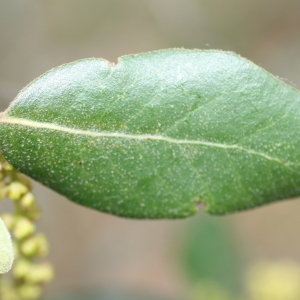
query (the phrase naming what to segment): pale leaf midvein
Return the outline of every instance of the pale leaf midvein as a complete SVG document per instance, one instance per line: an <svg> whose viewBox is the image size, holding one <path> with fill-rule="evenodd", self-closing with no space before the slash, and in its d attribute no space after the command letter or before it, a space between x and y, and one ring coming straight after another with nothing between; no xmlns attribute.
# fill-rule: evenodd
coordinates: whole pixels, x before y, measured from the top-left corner
<svg viewBox="0 0 300 300"><path fill-rule="evenodd" d="M219 148L227 150L237 150L246 152L249 154L259 156L264 158L268 160L276 162L286 167L300 165L292 162L283 161L277 157L273 157L265 153L242 147L237 144L228 144L197 140L191 140L171 138L171 137L161 135L139 134L131 134L119 132L102 132L87 130L76 129L54 124L34 121L19 118L15 118L2 114L0 119L0 123L7 124L13 124L33 128L51 130L63 132L70 134L86 136L95 137L99 137L116 138L125 139L150 141L151 140L165 142L173 144L198 145L210 147Z"/></svg>

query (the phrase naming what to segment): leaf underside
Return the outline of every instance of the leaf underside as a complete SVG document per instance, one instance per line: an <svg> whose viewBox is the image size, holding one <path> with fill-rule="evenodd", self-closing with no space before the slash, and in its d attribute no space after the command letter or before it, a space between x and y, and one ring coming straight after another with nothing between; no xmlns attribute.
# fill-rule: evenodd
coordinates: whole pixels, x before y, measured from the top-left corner
<svg viewBox="0 0 300 300"><path fill-rule="evenodd" d="M298 196L300 192L300 136L300 93L250 62L230 52L172 49L122 57L116 66L102 59L87 59L64 65L50 71L35 80L24 89L0 117L0 149L5 158L17 169L82 205L120 216L138 218L180 218L195 214L199 203L203 203L210 214L221 214L243 210L277 200Z"/></svg>
<svg viewBox="0 0 300 300"><path fill-rule="evenodd" d="M0 274L3 274L8 272L11 268L13 263L14 257L14 251L9 232L8 231L4 223L0 217Z"/></svg>

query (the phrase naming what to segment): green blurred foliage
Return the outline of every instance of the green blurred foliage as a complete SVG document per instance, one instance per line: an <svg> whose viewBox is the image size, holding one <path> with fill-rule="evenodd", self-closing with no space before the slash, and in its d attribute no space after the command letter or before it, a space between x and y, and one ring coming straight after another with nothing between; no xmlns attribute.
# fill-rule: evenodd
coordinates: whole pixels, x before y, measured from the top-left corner
<svg viewBox="0 0 300 300"><path fill-rule="evenodd" d="M192 225L188 230L187 237L184 243L183 259L187 273L192 282L196 284L200 283L211 282L230 292L235 293L241 289L242 268L241 261L242 256L234 241L233 234L230 226L226 221L213 217L202 214L199 216L195 217Z"/></svg>

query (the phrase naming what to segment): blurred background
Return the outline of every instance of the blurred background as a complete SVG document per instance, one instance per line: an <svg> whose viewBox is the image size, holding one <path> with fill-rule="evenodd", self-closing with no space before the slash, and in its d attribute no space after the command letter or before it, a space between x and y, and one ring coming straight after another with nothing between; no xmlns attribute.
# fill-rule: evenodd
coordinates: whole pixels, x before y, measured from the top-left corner
<svg viewBox="0 0 300 300"><path fill-rule="evenodd" d="M131 299L234 299L229 295L241 294L255 286L255 280L262 282L260 275L267 280L269 268L294 270L297 278L297 267L300 262L299 219L300 201L295 200L274 204L246 212L220 217L212 217L201 211L194 217L186 220L168 221L143 221L122 219L80 207L36 183L35 192L44 213L39 223L39 229L48 235L51 247L50 259L54 265L56 274L54 282L47 286L47 299ZM300 88L300 0L251 0L80 0L0 0L0 109L4 110L21 89L36 77L53 67L79 59L90 57L101 57L114 62L123 55L173 47L208 49L219 49L233 51L261 66L290 84Z"/></svg>

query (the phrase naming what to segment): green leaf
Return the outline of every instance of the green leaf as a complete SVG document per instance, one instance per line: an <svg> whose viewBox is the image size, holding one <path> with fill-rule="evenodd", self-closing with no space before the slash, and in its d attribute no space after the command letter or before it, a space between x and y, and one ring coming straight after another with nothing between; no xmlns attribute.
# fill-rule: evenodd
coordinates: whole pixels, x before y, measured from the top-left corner
<svg viewBox="0 0 300 300"><path fill-rule="evenodd" d="M11 269L14 259L14 252L11 240L10 235L6 227L1 218L0 219L0 274L2 274L6 273Z"/></svg>
<svg viewBox="0 0 300 300"><path fill-rule="evenodd" d="M226 219L214 218L202 215L193 219L185 233L184 238L181 244L183 248L182 259L188 276L194 284L201 284L212 283L233 294L236 294L240 291L242 275L241 268L242 257L234 239L233 233Z"/></svg>
<svg viewBox="0 0 300 300"><path fill-rule="evenodd" d="M2 115L0 121L0 149L5 158L19 170L80 204L120 216L140 218L179 218L195 214L199 203L205 203L208 213L219 214L242 210L300 194L300 137L300 93L250 62L232 53L217 51L194 51L175 49L122 57L116 66L102 59L87 59L64 65L52 70L38 78L22 91Z"/></svg>

